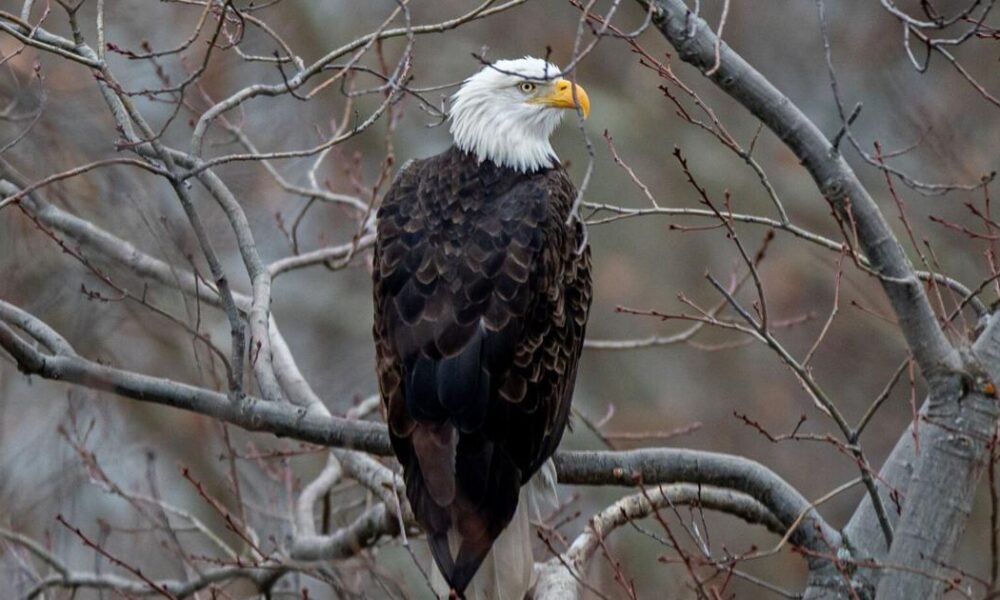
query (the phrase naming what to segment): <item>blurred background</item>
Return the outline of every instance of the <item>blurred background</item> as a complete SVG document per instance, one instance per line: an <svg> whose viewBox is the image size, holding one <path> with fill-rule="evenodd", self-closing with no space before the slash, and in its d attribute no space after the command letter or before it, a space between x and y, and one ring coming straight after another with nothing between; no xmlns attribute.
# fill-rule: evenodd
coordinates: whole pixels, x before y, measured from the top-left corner
<svg viewBox="0 0 1000 600"><path fill-rule="evenodd" d="M289 502L324 464L324 454L267 436L223 428L207 418L21 375L5 355L0 360L0 525L32 535L78 569L115 571L54 518L59 514L153 576L182 577L163 532L143 532L144 517L107 482L158 496L201 517L229 543L239 543L180 471L183 466L217 498L233 503L232 471L237 471L248 519L277 544L288 534ZM773 434L788 433L804 417L800 432L838 434L774 352L733 332L704 329L689 343L627 351L585 350L574 404L622 449L660 444L738 454L764 463L813 500L859 475L853 460L825 442L771 442L733 414L739 411ZM612 158L604 133L662 207L699 207L699 198L671 153L679 147L696 178L720 207L728 190L733 212L777 216L755 172L713 137L683 120L659 86L679 89L642 64L626 42L608 37L580 62L576 75L591 97L592 112L582 131L570 117L553 143L577 183L593 160L585 201L648 208L641 190ZM937 54L923 74L914 69L902 44L902 26L877 3L851 0L827 5L832 56L845 106L864 105L852 130L866 152L877 139L886 152L915 147L888 162L923 182L975 183L998 167L1000 111ZM52 323L85 357L128 369L224 390L224 381L185 331L134 302L124 301L13 206L0 212L0 297ZM623 340L678 333L691 323L625 314L618 307L691 314L679 295L706 309L721 300L704 275L727 282L743 265L724 228L683 230L712 222L650 215L590 227L596 290L587 336L594 340ZM0 35L0 145L29 132L1 156L32 181L78 164L119 155L116 132L90 72L81 65L23 48L10 36ZM369 257L367 252L336 273L317 265L276 278L271 308L305 376L336 415L377 392L373 369ZM840 310L810 363L815 376L851 423L858 420L907 354L878 283L846 260L840 292ZM723 37L832 137L841 128L825 64L815 2L732 3ZM168 183L133 169L114 167L45 187L41 196L179 267L209 271ZM536 55L564 65L571 57L581 14L568 1L533 1L489 18L415 39L412 87L455 84L481 67L475 53L491 59ZM761 266L769 314L789 323L775 334L799 358L811 348L832 307L838 254L778 231ZM973 289L992 273L987 253L995 243L931 221L932 216L978 231L985 229L964 204L988 205L987 189L927 196L895 182L918 245L928 240L940 270ZM307 62L380 26L396 3L286 0L256 13ZM227 114L265 152L317 145L344 115L345 97L334 85L306 103L290 97L258 98ZM257 161L219 166L218 172L245 208L265 262L293 254L288 229L309 200L284 191ZM427 597L419 572L396 540L338 566L341 591L289 576L279 590L310 588L310 597ZM122 48L172 49L191 36L202 9L180 3L119 0L107 3L106 41ZM792 154L766 129L755 139L754 152L795 224L838 241L843 240L827 204ZM607 550L633 581L638 598L694 598L672 549L626 526L610 537ZM162 138L167 145L188 149L194 119L214 102L251 83L282 81L273 64L251 63L231 50L219 51ZM316 170L320 185L370 201L387 150L386 119L334 149ZM446 125L408 96L398 104L391 148L396 164L437 153L451 144ZM860 441L876 469L911 420L913 399L922 402L924 384L905 375ZM148 62L109 52L110 67L130 90L163 87L163 76L176 84L201 63L205 35L186 52ZM145 283L121 267L103 266L115 281L200 327L228 353L228 326L221 312L184 301L178 293ZM355 213L319 202L305 213L296 235L302 251L348 242L359 227ZM757 121L692 69L674 58L675 73L701 97L740 144L747 148L758 132ZM716 555L771 547L778 539L731 517L709 514L702 525ZM973 578L989 572L989 489L983 484L956 565ZM564 487L558 530L571 541L593 513L626 493L621 489ZM192 191L235 288L247 292L247 279L227 220L207 194ZM984 35L952 50L965 69L991 93L1000 94L1000 44ZM745 571L794 593L805 586L803 558L785 549L773 557L740 565ZM916 256L881 172L844 150L912 258ZM413 24L439 22L471 10L474 3L411 1ZM21 591L31 586L22 555L0 547L0 587ZM856 486L827 502L820 511L835 527L844 525L864 493ZM626 597L607 558L597 553L588 580L610 598ZM606 445L577 416L563 448L596 449ZM136 95L137 107L160 128L172 118L174 104ZM208 156L241 151L230 134L215 124L204 146ZM287 180L303 185L314 158L277 161L274 165ZM259 29L248 27L240 49L267 57L277 48ZM664 62L672 50L652 27L637 39L649 54ZM613 20L628 32L644 23L642 7L625 1ZM725 589L741 599L782 596L739 579ZM739 237L751 252L762 246L766 227L738 225ZM79 12L83 35L95 43L95 4L88 1ZM60 35L70 35L64 12L54 5L43 26ZM196 532L180 532L189 553L211 553L211 544ZM376 94L357 98L350 119L363 119L383 98ZM381 45L386 62L394 64L406 42L398 37ZM702 15L715 27L723 2L702 1ZM951 332L959 340L976 324L969 311ZM422 94L439 107L453 87ZM670 523L693 522L691 511L664 514ZM365 587L372 570L395 586ZM333 501L355 502L360 492L344 488ZM966 8L958 1L937 3L944 15ZM245 458L227 460L226 438ZM738 295L749 305L756 296L751 284ZM943 290L943 305L953 310L957 296ZM358 87L379 85L377 79L358 76ZM360 63L378 69L374 49ZM981 299L991 305L997 293L989 286ZM657 433L631 441L613 435ZM227 591L237 597L250 592L236 584ZM600 0L593 9L604 14L612 4ZM291 455L264 456L278 447ZM916 12L916 0L898 5Z"/></svg>

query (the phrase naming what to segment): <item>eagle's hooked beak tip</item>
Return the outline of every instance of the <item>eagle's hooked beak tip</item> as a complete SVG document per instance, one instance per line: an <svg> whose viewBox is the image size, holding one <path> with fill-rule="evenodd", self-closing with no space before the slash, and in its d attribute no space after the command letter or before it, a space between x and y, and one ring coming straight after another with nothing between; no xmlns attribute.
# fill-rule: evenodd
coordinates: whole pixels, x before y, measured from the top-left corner
<svg viewBox="0 0 1000 600"><path fill-rule="evenodd" d="M554 93L547 100L549 105L557 107L571 109L579 108L585 120L589 115L590 109L590 102L587 93L583 87L563 78L559 78L554 81L555 87Z"/></svg>

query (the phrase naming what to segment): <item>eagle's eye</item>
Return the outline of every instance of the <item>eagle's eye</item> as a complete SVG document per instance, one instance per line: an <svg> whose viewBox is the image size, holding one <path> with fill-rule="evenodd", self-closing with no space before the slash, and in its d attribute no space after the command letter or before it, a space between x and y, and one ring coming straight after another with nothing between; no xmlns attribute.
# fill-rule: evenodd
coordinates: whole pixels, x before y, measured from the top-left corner
<svg viewBox="0 0 1000 600"><path fill-rule="evenodd" d="M528 94L534 91L536 87L535 83L528 81L523 81L518 84L518 88L522 93Z"/></svg>

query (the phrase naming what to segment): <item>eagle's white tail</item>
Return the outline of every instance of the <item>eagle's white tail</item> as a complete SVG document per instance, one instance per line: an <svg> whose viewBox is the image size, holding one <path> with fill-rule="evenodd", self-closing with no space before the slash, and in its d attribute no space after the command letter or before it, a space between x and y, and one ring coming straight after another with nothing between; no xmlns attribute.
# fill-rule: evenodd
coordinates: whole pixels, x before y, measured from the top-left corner
<svg viewBox="0 0 1000 600"><path fill-rule="evenodd" d="M550 458L520 491L518 505L511 522L499 536L466 590L466 600L522 600L534 583L531 520L539 521L558 506L555 466ZM431 560L431 584L439 598L448 598L449 586ZM461 541L455 531L448 537L454 553Z"/></svg>

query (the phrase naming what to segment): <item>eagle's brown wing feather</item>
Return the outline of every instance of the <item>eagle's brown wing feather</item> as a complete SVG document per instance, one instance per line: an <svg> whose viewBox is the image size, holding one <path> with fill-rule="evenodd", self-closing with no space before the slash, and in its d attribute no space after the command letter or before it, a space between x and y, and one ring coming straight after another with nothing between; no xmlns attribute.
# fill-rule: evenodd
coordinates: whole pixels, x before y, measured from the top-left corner
<svg viewBox="0 0 1000 600"><path fill-rule="evenodd" d="M433 553L450 584L461 592L516 508L519 489L555 450L566 424L591 293L588 251L578 252L582 237L579 225L565 225L576 192L561 169L525 174L483 163L454 148L436 157L414 163L396 178L379 211L374 266L375 326L378 377L394 449L405 469L407 494L417 517L430 536ZM458 530L464 542L455 559L448 550L447 531Z"/></svg>

